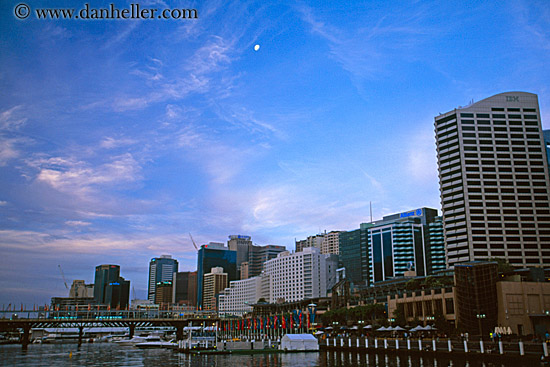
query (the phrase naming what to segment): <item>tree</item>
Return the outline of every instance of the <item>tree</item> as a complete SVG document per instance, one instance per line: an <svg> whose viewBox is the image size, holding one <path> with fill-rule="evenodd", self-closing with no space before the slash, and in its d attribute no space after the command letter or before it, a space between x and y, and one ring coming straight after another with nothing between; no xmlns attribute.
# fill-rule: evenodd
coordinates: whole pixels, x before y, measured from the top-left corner
<svg viewBox="0 0 550 367"><path fill-rule="evenodd" d="M406 319L404 309L404 304L402 303L398 303L397 308L394 310L393 315L394 319L395 317L395 323L402 326L406 325Z"/></svg>
<svg viewBox="0 0 550 367"><path fill-rule="evenodd" d="M489 261L496 262L497 264L498 269L498 273L506 273L514 271L515 269L506 259L494 257L487 260Z"/></svg>

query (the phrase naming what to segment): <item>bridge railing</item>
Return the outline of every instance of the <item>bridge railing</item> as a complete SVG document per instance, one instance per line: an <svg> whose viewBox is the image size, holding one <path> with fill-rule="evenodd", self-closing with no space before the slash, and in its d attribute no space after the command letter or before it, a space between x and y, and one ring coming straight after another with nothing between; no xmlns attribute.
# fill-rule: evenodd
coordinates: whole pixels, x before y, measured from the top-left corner
<svg viewBox="0 0 550 367"><path fill-rule="evenodd" d="M210 319L217 318L217 313L210 311L196 311L156 310L154 309L142 310L76 310L59 310L37 311L32 310L14 311L0 311L0 319L57 319L62 320L85 319L111 320L124 319Z"/></svg>

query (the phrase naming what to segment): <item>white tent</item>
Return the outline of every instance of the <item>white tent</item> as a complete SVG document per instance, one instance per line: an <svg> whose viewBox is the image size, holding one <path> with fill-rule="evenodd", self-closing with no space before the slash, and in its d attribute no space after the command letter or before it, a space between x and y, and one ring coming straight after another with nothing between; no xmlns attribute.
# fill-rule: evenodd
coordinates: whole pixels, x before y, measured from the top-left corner
<svg viewBox="0 0 550 367"><path fill-rule="evenodd" d="M287 334L282 337L280 347L281 350L291 350L314 351L319 351L319 345L317 339L313 335L309 334Z"/></svg>

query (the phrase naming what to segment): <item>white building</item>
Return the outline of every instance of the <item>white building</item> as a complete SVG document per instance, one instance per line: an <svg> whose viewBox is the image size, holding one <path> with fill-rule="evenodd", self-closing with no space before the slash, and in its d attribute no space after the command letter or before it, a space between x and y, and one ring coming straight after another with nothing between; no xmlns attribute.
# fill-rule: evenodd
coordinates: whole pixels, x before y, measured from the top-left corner
<svg viewBox="0 0 550 367"><path fill-rule="evenodd" d="M232 281L230 287L225 289L224 294L219 297L219 312L225 312L239 315L252 310L251 304L257 303L260 298L264 298L267 302L274 303L280 301L291 302L314 298L325 297L328 290L336 280L337 256L322 254L318 248L308 247L301 252L291 253L287 251L281 253L274 259L265 262L264 271L260 276L238 281Z"/></svg>
<svg viewBox="0 0 550 367"><path fill-rule="evenodd" d="M267 261L264 266L265 272L270 275L270 302L275 302L282 299L289 302L326 296L327 290L327 279L326 256L322 254L318 248L312 247L307 247L301 252L292 253L288 252L283 252L274 259Z"/></svg>
<svg viewBox="0 0 550 367"><path fill-rule="evenodd" d="M219 297L219 312L220 314L224 313L239 316L252 311L252 305L256 303L263 297L266 301L269 299L269 276L263 273L259 276L237 281L231 281L229 287L225 289Z"/></svg>

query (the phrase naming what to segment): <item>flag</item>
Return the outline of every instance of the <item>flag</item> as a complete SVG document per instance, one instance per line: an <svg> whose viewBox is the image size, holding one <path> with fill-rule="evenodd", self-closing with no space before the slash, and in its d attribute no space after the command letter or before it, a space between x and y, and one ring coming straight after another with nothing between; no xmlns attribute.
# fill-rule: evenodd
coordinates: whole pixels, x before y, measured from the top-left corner
<svg viewBox="0 0 550 367"><path fill-rule="evenodd" d="M286 329L286 318L283 314L282 316L282 328L285 329Z"/></svg>

